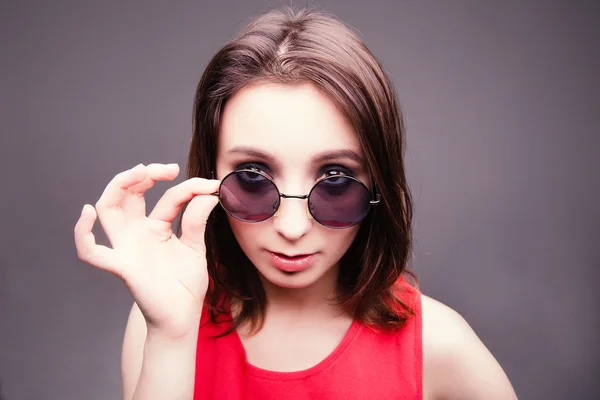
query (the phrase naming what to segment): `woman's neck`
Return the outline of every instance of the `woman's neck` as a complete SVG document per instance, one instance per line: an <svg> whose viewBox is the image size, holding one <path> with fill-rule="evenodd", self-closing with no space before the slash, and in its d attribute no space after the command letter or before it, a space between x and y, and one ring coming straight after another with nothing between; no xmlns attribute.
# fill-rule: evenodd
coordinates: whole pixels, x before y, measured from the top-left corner
<svg viewBox="0 0 600 400"><path fill-rule="evenodd" d="M337 288L337 280L339 271L338 267L333 267L326 272L320 279L308 287L300 288L291 288L281 287L274 285L265 279L261 277L267 300L266 314L275 317L281 315L286 315L296 317L294 318L334 317L343 313L335 304L334 300L338 293Z"/></svg>

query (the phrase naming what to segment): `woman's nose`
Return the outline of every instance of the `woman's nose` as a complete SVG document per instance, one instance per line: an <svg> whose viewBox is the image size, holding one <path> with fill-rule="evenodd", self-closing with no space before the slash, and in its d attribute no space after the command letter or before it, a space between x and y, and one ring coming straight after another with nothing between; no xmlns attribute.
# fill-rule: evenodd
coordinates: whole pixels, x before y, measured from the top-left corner
<svg viewBox="0 0 600 400"><path fill-rule="evenodd" d="M291 198L281 198L278 210L274 216L273 228L280 234L290 241L294 241L299 239L309 232L312 225L312 218L308 210L307 199Z"/></svg>

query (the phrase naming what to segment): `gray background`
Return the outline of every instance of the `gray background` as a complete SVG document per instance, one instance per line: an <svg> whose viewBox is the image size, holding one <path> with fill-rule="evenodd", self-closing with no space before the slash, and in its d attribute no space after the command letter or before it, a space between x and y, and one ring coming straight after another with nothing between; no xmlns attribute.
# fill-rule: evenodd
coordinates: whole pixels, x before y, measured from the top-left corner
<svg viewBox="0 0 600 400"><path fill-rule="evenodd" d="M422 291L460 311L504 367L521 399L598 399L598 285L600 258L597 230L600 226L598 168L600 6L596 2L444 1L340 1L317 2L357 28L394 78L406 117L408 129L407 167L416 203L414 270L420 275ZM196 84L207 61L253 14L280 3L273 1L166 2L74 1L0 2L0 141L2 178L0 248L0 378L5 399L119 399L121 338L132 298L119 280L77 260L71 232L84 203L94 203L113 175L140 162L178 162L184 166L191 132L192 99ZM151 207L169 185L161 183L148 194Z"/></svg>

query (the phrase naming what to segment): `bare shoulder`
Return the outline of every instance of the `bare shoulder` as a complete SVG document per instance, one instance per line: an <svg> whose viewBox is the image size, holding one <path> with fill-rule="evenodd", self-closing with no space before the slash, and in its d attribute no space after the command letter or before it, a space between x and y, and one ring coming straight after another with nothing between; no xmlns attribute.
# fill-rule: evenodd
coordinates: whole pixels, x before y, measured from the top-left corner
<svg viewBox="0 0 600 400"><path fill-rule="evenodd" d="M506 375L497 361L476 334L467 322L460 314L449 307L427 296L422 295L423 347L423 383L424 399L429 400L448 399L465 399L512 400L517 398L515 393Z"/></svg>

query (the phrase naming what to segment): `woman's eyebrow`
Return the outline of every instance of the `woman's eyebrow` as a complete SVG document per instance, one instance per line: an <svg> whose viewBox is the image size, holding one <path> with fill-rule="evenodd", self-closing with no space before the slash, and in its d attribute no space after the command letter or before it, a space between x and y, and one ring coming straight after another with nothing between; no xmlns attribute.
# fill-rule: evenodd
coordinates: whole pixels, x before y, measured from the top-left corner
<svg viewBox="0 0 600 400"><path fill-rule="evenodd" d="M339 150L327 151L319 154L312 158L315 163L321 163L327 161L346 158L354 161L359 164L365 163L363 157L356 152L352 150L348 149L341 149Z"/></svg>
<svg viewBox="0 0 600 400"><path fill-rule="evenodd" d="M238 146L229 150L226 154L239 154L259 158L271 164L278 164L274 157L258 149L250 147L242 146Z"/></svg>
<svg viewBox="0 0 600 400"><path fill-rule="evenodd" d="M341 149L339 150L326 151L315 155L312 159L313 163L321 163L326 161L343 159L345 158L350 159L362 165L364 161L363 157L353 150L347 149ZM277 164L275 157L256 148L244 146L238 146L229 150L226 154L240 154L252 157L260 158L268 163L275 165Z"/></svg>

